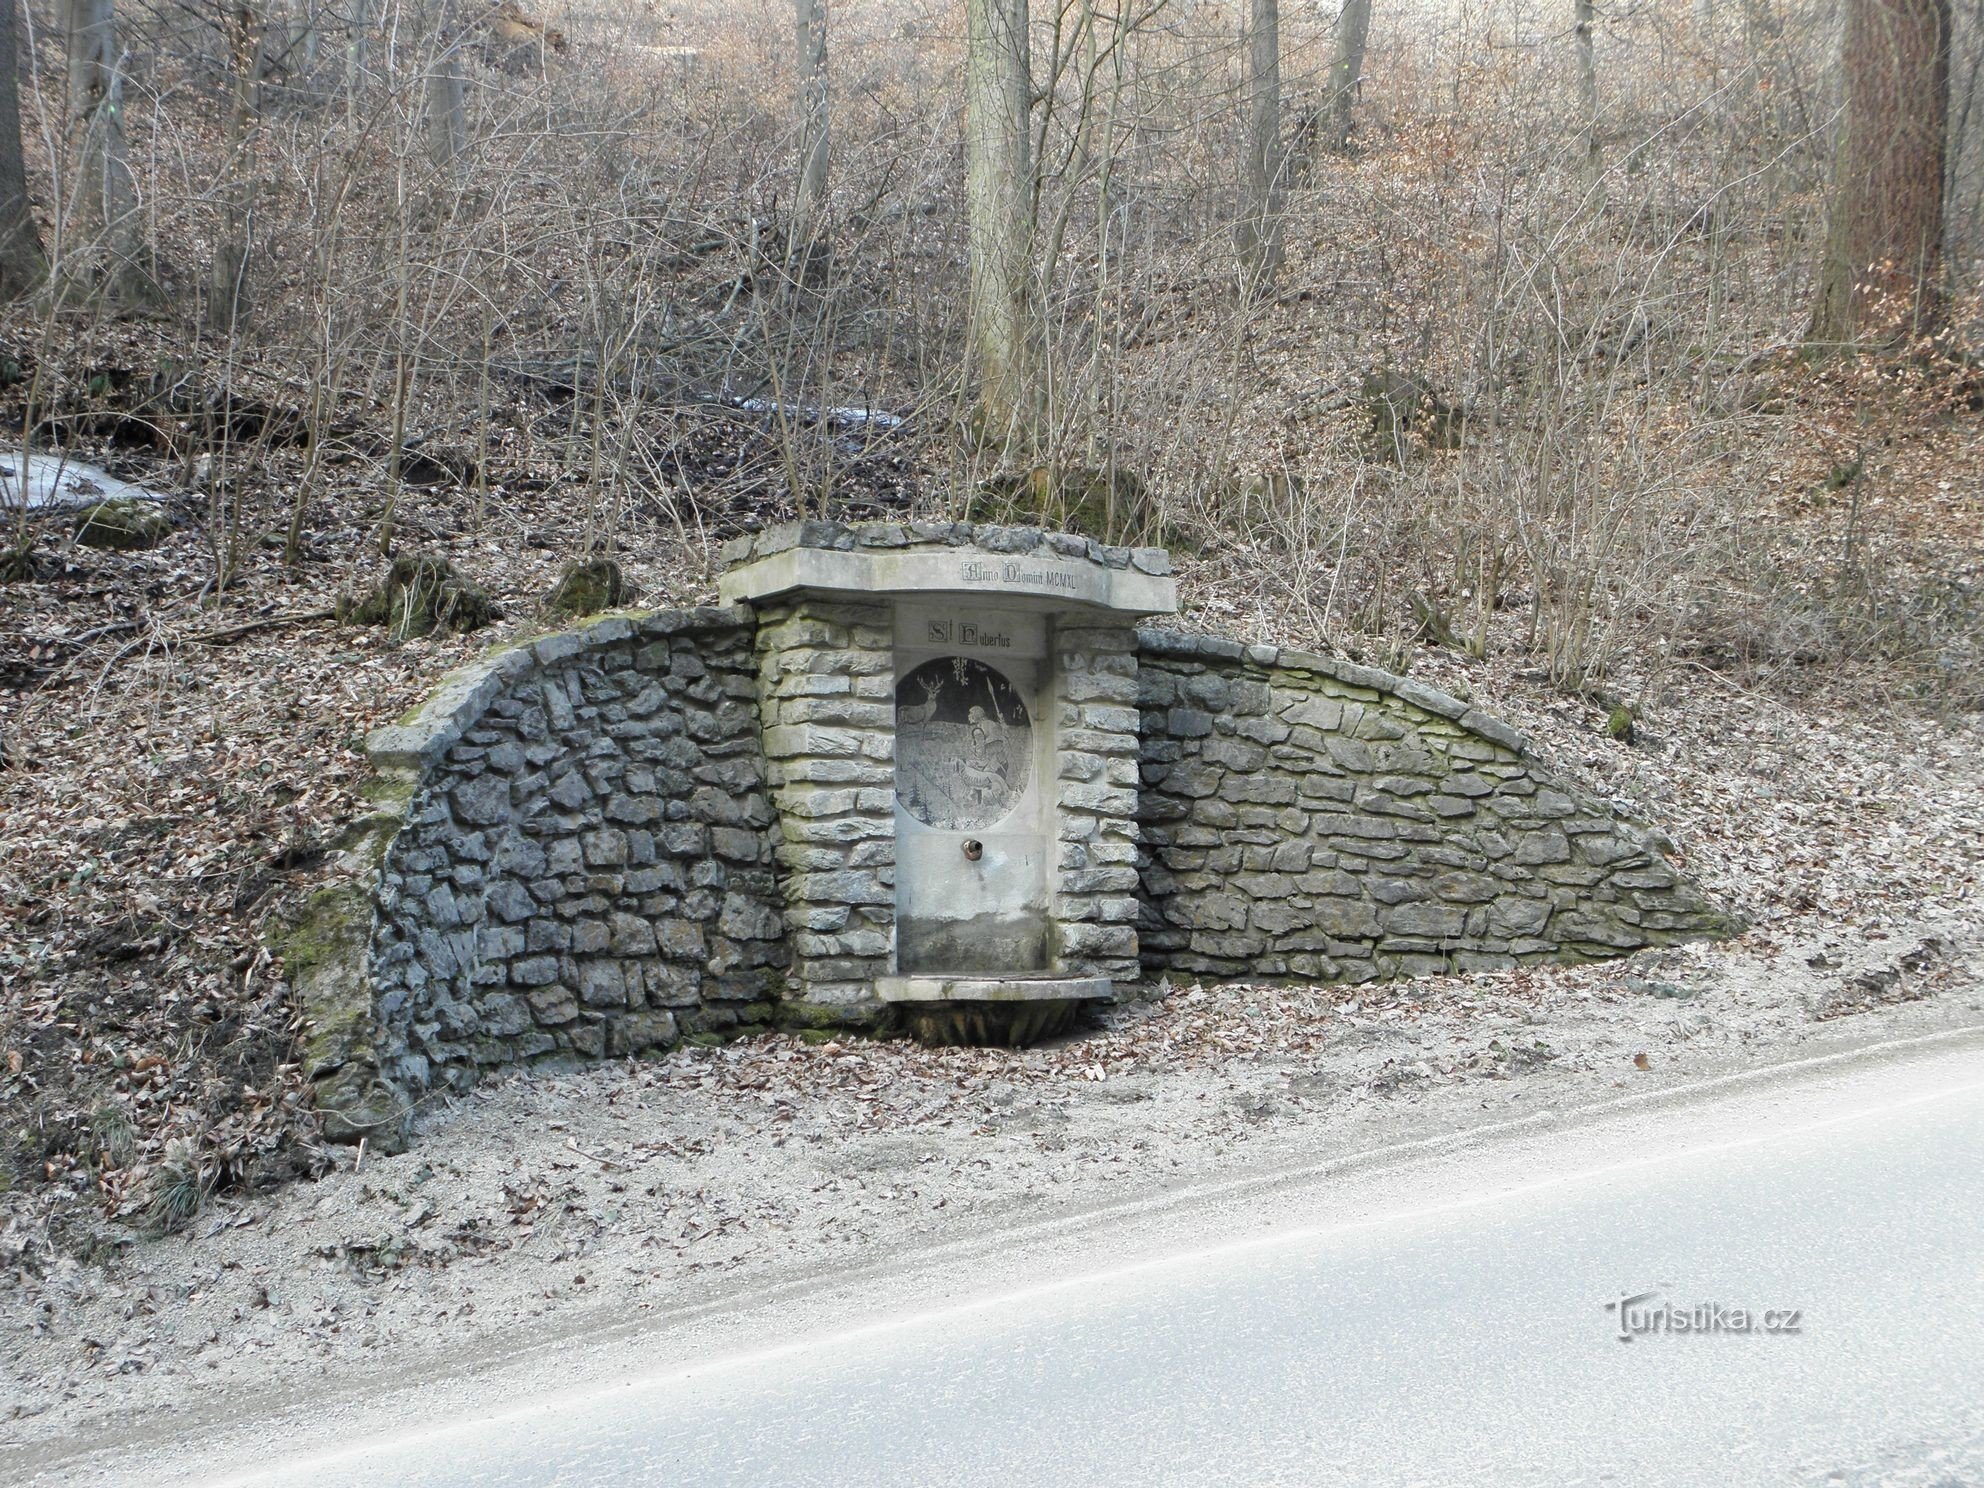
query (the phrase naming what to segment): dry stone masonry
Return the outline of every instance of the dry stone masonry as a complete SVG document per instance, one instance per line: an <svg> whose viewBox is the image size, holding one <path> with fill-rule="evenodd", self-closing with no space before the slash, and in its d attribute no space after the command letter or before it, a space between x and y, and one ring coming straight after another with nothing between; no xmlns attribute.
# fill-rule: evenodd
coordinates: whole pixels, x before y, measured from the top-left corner
<svg viewBox="0 0 1984 1488"><path fill-rule="evenodd" d="M1167 555L1019 528L798 523L735 544L717 608L612 615L502 651L450 678L420 709L370 740L378 810L352 834L353 882L320 895L282 949L306 1011L305 1069L330 1136L400 1145L422 1091L466 1085L490 1066L616 1058L759 1025L908 1027L923 1037L1036 1037L1062 1026L1083 1001L1127 995L1140 977L1365 979L1599 956L1730 927L1667 863L1654 837L1555 777L1497 720L1416 682L1310 655L1145 627L1175 607Z"/></svg>
<svg viewBox="0 0 1984 1488"><path fill-rule="evenodd" d="M412 717L370 741L375 765L412 783L376 878L366 969L371 1074L400 1093L467 1082L488 1065L622 1056L769 1018L788 954L773 865L773 816L760 749L750 617L733 611L708 609L614 618L508 651L455 680ZM318 1054L316 1078L337 1075Z"/></svg>
<svg viewBox="0 0 1984 1488"><path fill-rule="evenodd" d="M893 729L894 687L890 616L881 606L806 600L768 605L761 613L757 642L760 717L767 775L780 823L775 854L783 879L783 902L793 958L793 1004L820 1013L822 1021L874 1022L880 1012L874 982L892 970L895 881Z"/></svg>
<svg viewBox="0 0 1984 1488"><path fill-rule="evenodd" d="M1058 871L1051 915L1064 959L1088 971L1127 985L1138 978L1138 817L1139 685L1136 635L1129 627L1063 627L1059 630L1056 763Z"/></svg>
<svg viewBox="0 0 1984 1488"><path fill-rule="evenodd" d="M1423 683L1313 655L1148 629L1140 634L1142 898L1139 944L1147 974L1353 980L1511 967L1529 961L1615 955L1646 945L1724 932L1728 921L1670 869L1651 836L1555 778L1508 726Z"/></svg>

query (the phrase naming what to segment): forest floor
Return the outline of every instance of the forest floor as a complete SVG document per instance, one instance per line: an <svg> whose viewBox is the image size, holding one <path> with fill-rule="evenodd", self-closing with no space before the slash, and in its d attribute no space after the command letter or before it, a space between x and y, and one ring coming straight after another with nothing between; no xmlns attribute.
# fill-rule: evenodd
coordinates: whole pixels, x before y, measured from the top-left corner
<svg viewBox="0 0 1984 1488"><path fill-rule="evenodd" d="M1975 916L1867 912L1856 922L1655 953L1604 965L1362 988L1172 987L1162 999L1108 1010L1094 1029L1034 1051L930 1050L901 1042L810 1045L778 1033L565 1076L495 1080L428 1118L414 1151L388 1158L345 1151L318 1181L218 1201L184 1234L137 1244L107 1271L65 1257L7 1293L0 1309L0 1473L50 1451L173 1432L175 1424L300 1399L376 1398L395 1383L647 1316L659 1320L784 1284L808 1284L929 1246L1432 1136L1894 1040L1984 1028L1984 929Z"/></svg>
<svg viewBox="0 0 1984 1488"><path fill-rule="evenodd" d="M632 1305L656 1308L991 1223L1343 1149L1433 1111L1533 1109L1870 1041L1984 1022L1984 719L1924 701L1914 682L1872 660L1810 662L1794 648L1671 655L1638 679L1636 737L1609 738L1604 701L1555 691L1522 643L1520 614L1497 615L1486 658L1421 648L1412 672L1510 719L1572 780L1632 807L1674 838L1686 869L1748 920L1741 938L1594 966L1439 978L1378 988L1160 987L1057 1046L1031 1051L932 1051L894 1042L807 1046L779 1033L556 1079L505 1076L426 1112L412 1153L364 1157L319 1142L294 1061L295 1010L266 932L328 873L328 850L360 809L364 734L413 705L446 670L539 623L535 602L590 533L550 486L492 495L478 520L471 491L448 483L408 489L395 521L404 546L442 552L493 592L509 616L481 633L395 642L324 615L377 574L377 501L319 502L294 565L263 521L247 523L236 580L217 594L211 581L230 515L211 493L173 498L174 535L133 554L81 548L45 518L36 579L0 586L0 1449L69 1434L124 1411L178 1408L197 1393L248 1390L391 1350L397 1361ZM1784 494L1757 540L1807 556L1855 521L1964 593L1984 593L1984 429L1977 418L1923 425L1895 451L1882 512L1814 501L1825 473L1810 450L1781 450ZM1264 551L1237 533L1180 560L1187 625L1332 649L1260 579ZM629 513L618 550L644 605L707 601L714 540L737 512L686 525L660 509ZM205 1206L179 1234L159 1236L155 1201L175 1171ZM874 510L902 510L901 469L884 462L869 491ZM125 456L113 473L170 484L168 464Z"/></svg>

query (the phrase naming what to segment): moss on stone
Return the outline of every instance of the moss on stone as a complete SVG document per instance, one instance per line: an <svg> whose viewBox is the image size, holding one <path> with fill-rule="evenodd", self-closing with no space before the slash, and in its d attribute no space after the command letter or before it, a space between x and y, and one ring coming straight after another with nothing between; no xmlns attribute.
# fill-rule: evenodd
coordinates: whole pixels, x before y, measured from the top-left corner
<svg viewBox="0 0 1984 1488"><path fill-rule="evenodd" d="M354 882L322 889L307 900L299 914L269 937L271 947L280 957L302 1010L301 1063L327 1138L342 1141L366 1140L376 1151L404 1151L410 1132L411 1104L378 1072L378 1030L366 967L373 915L369 889Z"/></svg>
<svg viewBox="0 0 1984 1488"><path fill-rule="evenodd" d="M156 502L123 496L81 508L75 515L74 524L77 541L86 546L121 551L132 551L154 548L170 534L173 524Z"/></svg>
<svg viewBox="0 0 1984 1488"><path fill-rule="evenodd" d="M824 1031L834 1035L876 1031L887 1016L887 1008L877 1006L815 1004L802 1001L780 1002L777 1009L776 1025L783 1030L803 1034L806 1030Z"/></svg>
<svg viewBox="0 0 1984 1488"><path fill-rule="evenodd" d="M598 557L568 563L556 583L543 601L542 608L546 615L556 618L573 618L592 615L624 605L632 593L618 564L611 559Z"/></svg>
<svg viewBox="0 0 1984 1488"><path fill-rule="evenodd" d="M407 555L394 559L386 575L372 591L354 603L341 608L340 618L344 623L384 626L395 640L427 635L439 630L474 631L501 617L500 609L485 590L462 577L446 559L431 555Z"/></svg>
<svg viewBox="0 0 1984 1488"><path fill-rule="evenodd" d="M361 796L382 814L400 815L412 800L416 787L415 781L406 773L398 771L385 771L373 775L361 788Z"/></svg>
<svg viewBox="0 0 1984 1488"><path fill-rule="evenodd" d="M360 795L375 809L348 826L337 841L338 850L369 874L376 875L384 866L392 845L405 823L407 811L415 793L414 781L399 770L374 774L360 788Z"/></svg>
<svg viewBox="0 0 1984 1488"><path fill-rule="evenodd" d="M269 946L283 959L286 973L292 981L310 976L364 948L363 937L370 932L371 904L364 890L353 884L340 884L316 892L307 901L299 914L272 934Z"/></svg>

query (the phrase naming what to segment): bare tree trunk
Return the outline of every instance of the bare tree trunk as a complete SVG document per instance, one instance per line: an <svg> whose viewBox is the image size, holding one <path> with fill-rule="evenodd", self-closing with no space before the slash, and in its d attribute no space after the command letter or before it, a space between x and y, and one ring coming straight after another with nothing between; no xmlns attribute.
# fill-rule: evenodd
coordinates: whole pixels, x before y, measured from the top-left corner
<svg viewBox="0 0 1984 1488"><path fill-rule="evenodd" d="M371 22L369 0L350 0L350 19L348 29L346 65L346 92L348 124L355 128L358 116L358 104L368 63L368 45Z"/></svg>
<svg viewBox="0 0 1984 1488"><path fill-rule="evenodd" d="M830 137L829 89L825 0L796 0L796 35L799 65L799 99L801 120L800 165L794 203L792 236L795 247L808 243L814 235L817 220L823 208L827 191Z"/></svg>
<svg viewBox="0 0 1984 1488"><path fill-rule="evenodd" d="M1334 52L1330 68L1325 146L1338 155L1347 152L1353 127L1353 106L1359 92L1371 16L1371 0L1344 0L1337 24Z"/></svg>
<svg viewBox="0 0 1984 1488"><path fill-rule="evenodd" d="M1864 342L1899 344L1940 330L1945 309L1941 284L1951 25L1950 0L1849 0L1842 46L1845 104L1810 341L1835 346Z"/></svg>
<svg viewBox="0 0 1984 1488"><path fill-rule="evenodd" d="M428 71L426 79L426 124L428 152L436 167L448 167L467 149L465 81L459 57L452 41L446 41L441 46Z"/></svg>
<svg viewBox="0 0 1984 1488"><path fill-rule="evenodd" d="M15 0L0 0L0 302L17 299L40 283L45 273L46 263L28 192L21 134L17 74L17 8Z"/></svg>
<svg viewBox="0 0 1984 1488"><path fill-rule="evenodd" d="M293 0L288 23L285 56L289 73L307 78L314 77L319 59L320 29L310 0ZM313 86L312 97L316 96Z"/></svg>
<svg viewBox="0 0 1984 1488"><path fill-rule="evenodd" d="M1584 170L1589 181L1596 185L1603 173L1602 147L1598 127L1598 93L1595 63L1595 0L1574 0L1573 42L1576 56L1578 124Z"/></svg>
<svg viewBox="0 0 1984 1488"><path fill-rule="evenodd" d="M1281 141L1278 0L1251 0L1251 14L1247 37L1249 118L1246 147L1246 201L1236 237L1243 293L1253 295L1270 283L1282 262L1283 156Z"/></svg>
<svg viewBox="0 0 1984 1488"><path fill-rule="evenodd" d="M263 42L263 24L252 0L240 0L227 11L224 22L231 69L232 96L228 132L229 151L221 188L224 218L211 263L209 289L209 322L219 329L231 328L243 307L243 283L248 254L247 238L252 176L249 159L249 139L255 118Z"/></svg>
<svg viewBox="0 0 1984 1488"><path fill-rule="evenodd" d="M1011 451L1033 444L1040 434L1045 356L1030 267L1034 230L1030 130L1031 84L1027 0L967 0L966 118L966 174L970 283L968 312L971 348L979 379L979 414L985 441Z"/></svg>
<svg viewBox="0 0 1984 1488"><path fill-rule="evenodd" d="M155 303L159 293L142 263L142 234L123 126L122 56L117 47L112 0L66 0L68 52L67 140L69 157L75 164L70 210L60 272L68 287L128 304ZM77 237L94 227L99 235L87 250L78 250Z"/></svg>

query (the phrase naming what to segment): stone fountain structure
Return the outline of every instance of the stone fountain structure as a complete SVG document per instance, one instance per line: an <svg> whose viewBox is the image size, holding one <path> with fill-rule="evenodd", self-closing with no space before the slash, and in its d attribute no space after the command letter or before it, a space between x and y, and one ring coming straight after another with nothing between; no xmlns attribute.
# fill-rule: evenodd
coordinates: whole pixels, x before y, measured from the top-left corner
<svg viewBox="0 0 1984 1488"><path fill-rule="evenodd" d="M1365 980L1613 955L1731 927L1673 866L1663 837L1559 778L1518 733L1470 704L1413 680L1319 656L1178 631L1167 554L1025 529L947 523L855 526L808 521L732 543L715 608L616 613L493 652L369 741L375 808L347 842L348 881L319 895L281 948L306 1010L305 1066L330 1136L402 1144L422 1091L465 1086L494 1067L623 1057L756 1027L912 1032L931 1041L1024 1042L1066 1029L1083 1006L1125 997L1156 978Z"/></svg>

